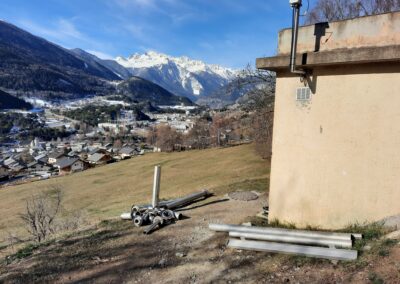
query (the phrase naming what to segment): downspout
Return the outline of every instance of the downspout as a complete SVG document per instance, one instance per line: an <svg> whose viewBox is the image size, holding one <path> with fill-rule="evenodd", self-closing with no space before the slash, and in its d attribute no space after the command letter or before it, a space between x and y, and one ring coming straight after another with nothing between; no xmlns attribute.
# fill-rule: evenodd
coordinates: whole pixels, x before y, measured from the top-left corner
<svg viewBox="0 0 400 284"><path fill-rule="evenodd" d="M300 12L300 8L302 5L302 1L300 0L290 0L290 4L293 10L292 23L292 36L291 45L290 66L290 72L294 74L298 74L303 76L304 77L306 73L304 70L298 69L297 70L296 62L297 42L298 36L299 22Z"/></svg>

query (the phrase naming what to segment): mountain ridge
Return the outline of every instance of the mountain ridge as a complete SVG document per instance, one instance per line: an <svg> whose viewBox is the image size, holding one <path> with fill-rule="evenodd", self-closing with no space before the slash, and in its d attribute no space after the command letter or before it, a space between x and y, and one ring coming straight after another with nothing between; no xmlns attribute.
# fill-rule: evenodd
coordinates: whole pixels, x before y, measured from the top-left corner
<svg viewBox="0 0 400 284"><path fill-rule="evenodd" d="M130 74L144 78L158 84L171 92L186 96L195 100L200 97L206 96L214 92L228 83L236 77L237 71L233 69L214 64L207 64L201 61L191 59L187 56L175 57L153 51L149 51L143 54L136 53L126 58L119 56L114 60L119 64L129 70Z"/></svg>
<svg viewBox="0 0 400 284"><path fill-rule="evenodd" d="M114 82L122 82L121 76L104 65L107 65L95 56L78 49L69 50L19 28L12 24L0 20L0 87L13 92L18 97L32 97L52 101L72 99L93 95L111 95L117 92L121 92L129 98L143 102L148 101L152 103L161 103L165 105L183 104L193 104L190 100L178 97L156 84L144 79L140 80L132 80L120 86Z"/></svg>
<svg viewBox="0 0 400 284"><path fill-rule="evenodd" d="M63 93L67 96L72 97L86 94L103 93L109 88L109 84L105 81L120 79L116 75L102 65L86 62L76 57L68 50L42 38L34 35L7 22L0 21L0 87L7 89L29 92L44 93L44 96L51 96L50 93Z"/></svg>
<svg viewBox="0 0 400 284"><path fill-rule="evenodd" d="M160 86L156 84L148 84L147 80L139 77L133 76L126 80L119 82L116 87L116 94L124 96L134 101L141 102L147 101L155 103L157 105L193 105L192 101L188 98L181 96L176 96Z"/></svg>
<svg viewBox="0 0 400 284"><path fill-rule="evenodd" d="M30 109L33 107L30 103L26 102L25 101L7 93L1 90L0 91L0 110L9 109Z"/></svg>
<svg viewBox="0 0 400 284"><path fill-rule="evenodd" d="M11 90L19 95L35 96L40 99L51 100L58 100L79 98L89 95L108 95L116 91L116 82L121 82L132 77L139 77L148 81L137 82L143 90L158 92L160 96L164 95L172 99L173 103L186 100L173 98L171 95L183 96L193 101L207 101L207 97L215 98L215 94L222 94L223 90L237 75L239 71L214 64L207 64L201 61L191 59L187 56L175 57L153 51L149 51L143 54L133 54L127 58L119 57L115 60L101 59L94 55L81 49L67 49L40 37L34 35L8 22L0 21L0 87L6 90ZM141 97L132 88L127 88L133 91L132 97ZM229 101L226 96L221 96L221 101ZM158 86L149 86L145 88L142 84L154 84ZM150 92L148 96L154 98L155 93ZM165 89L168 93L161 91L159 87Z"/></svg>

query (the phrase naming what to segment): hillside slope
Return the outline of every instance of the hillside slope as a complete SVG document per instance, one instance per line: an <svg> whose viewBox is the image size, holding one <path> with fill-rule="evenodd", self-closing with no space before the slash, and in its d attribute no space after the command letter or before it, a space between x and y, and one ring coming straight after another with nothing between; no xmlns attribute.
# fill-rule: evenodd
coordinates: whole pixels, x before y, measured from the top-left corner
<svg viewBox="0 0 400 284"><path fill-rule="evenodd" d="M25 101L11 95L1 90L0 91L0 110L5 109L31 109L32 107L33 106L29 103L25 102Z"/></svg>
<svg viewBox="0 0 400 284"><path fill-rule="evenodd" d="M186 97L180 96L176 96L160 86L149 81L138 77L132 77L118 84L116 88L116 94L124 96L134 101L141 102L147 101L152 103L156 105L193 105L192 101Z"/></svg>
<svg viewBox="0 0 400 284"><path fill-rule="evenodd" d="M176 153L160 153L148 154L125 161L105 166L63 177L0 189L0 242L10 232L24 233L18 214L24 212L26 199L39 192L48 190L54 185L62 187L64 194L64 206L66 210L73 211L84 210L87 214L90 221L95 222L106 218L118 216L124 211L128 210L133 203L140 204L149 202L151 198L154 165L162 165L161 189L160 198L174 198L206 188L213 192L218 193L236 189L246 190L251 185L252 189L258 188L262 190L267 189L267 181L269 174L269 163L256 155L252 145L244 145L235 147L219 149L198 150Z"/></svg>
<svg viewBox="0 0 400 284"><path fill-rule="evenodd" d="M85 61L77 57L71 52L61 47L46 40L31 34L13 25L0 20L0 86L9 89L25 91L38 91L59 92L81 94L100 92L108 86L103 80L119 80L120 78L115 74L102 65L92 61Z"/></svg>
<svg viewBox="0 0 400 284"><path fill-rule="evenodd" d="M131 77L132 77L131 73L124 67L120 65L115 61L113 60L109 60L101 59L94 55L83 50L79 48L76 48L69 50L78 57L85 61L93 62L102 65L111 71L116 75L122 79L127 79Z"/></svg>

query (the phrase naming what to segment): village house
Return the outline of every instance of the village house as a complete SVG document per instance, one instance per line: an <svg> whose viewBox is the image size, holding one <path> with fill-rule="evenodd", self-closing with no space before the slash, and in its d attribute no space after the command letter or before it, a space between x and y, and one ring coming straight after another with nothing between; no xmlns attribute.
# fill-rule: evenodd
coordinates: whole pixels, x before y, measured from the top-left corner
<svg viewBox="0 0 400 284"><path fill-rule="evenodd" d="M0 165L0 182L3 182L8 180L10 175L10 174L9 170L5 167Z"/></svg>
<svg viewBox="0 0 400 284"><path fill-rule="evenodd" d="M14 164L19 162L17 162L18 156L16 155L12 155L14 156L11 156L4 160L3 163L5 166L9 166Z"/></svg>
<svg viewBox="0 0 400 284"><path fill-rule="evenodd" d="M343 227L357 222L374 221L400 213L400 151L400 95L400 12L396 12L342 21L305 26L299 29L296 60L297 70L305 71L305 75L291 73L289 68L292 30L286 29L279 32L278 56L257 59L257 68L276 72L276 98L275 103L270 190L270 218L303 226L311 225L329 229Z"/></svg>
<svg viewBox="0 0 400 284"><path fill-rule="evenodd" d="M82 152L86 146L86 143L74 143L70 145L71 151L78 152Z"/></svg>
<svg viewBox="0 0 400 284"><path fill-rule="evenodd" d="M109 163L112 159L112 158L109 154L95 153L93 154L88 156L87 160L90 164L95 165L103 165Z"/></svg>
<svg viewBox="0 0 400 284"><path fill-rule="evenodd" d="M39 173L48 172L48 173L53 171L53 167L49 165L36 162L37 163L32 162L32 163L27 165L28 169L30 173L35 174Z"/></svg>
<svg viewBox="0 0 400 284"><path fill-rule="evenodd" d="M122 160L125 159L131 158L135 153L135 150L131 147L127 146L122 148L118 151L118 153Z"/></svg>
<svg viewBox="0 0 400 284"><path fill-rule="evenodd" d="M64 153L60 151L55 151L51 153L48 156L48 163L50 164L54 164L58 161L57 160L64 156Z"/></svg>
<svg viewBox="0 0 400 284"><path fill-rule="evenodd" d="M42 153L44 154L41 154L37 156L34 157L34 160L41 164L47 164L49 159L49 158L46 153Z"/></svg>
<svg viewBox="0 0 400 284"><path fill-rule="evenodd" d="M59 173L59 175L63 175L75 172L83 171L88 168L87 167L87 163L84 162L77 157L64 157L56 161L55 165L58 169Z"/></svg>

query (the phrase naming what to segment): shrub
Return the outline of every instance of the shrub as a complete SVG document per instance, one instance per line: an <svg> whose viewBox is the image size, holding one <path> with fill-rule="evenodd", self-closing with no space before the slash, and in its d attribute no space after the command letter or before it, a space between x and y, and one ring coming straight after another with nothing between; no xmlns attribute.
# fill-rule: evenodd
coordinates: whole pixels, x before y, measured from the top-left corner
<svg viewBox="0 0 400 284"><path fill-rule="evenodd" d="M61 189L58 187L54 187L52 190L46 193L35 196L33 196L26 201L26 209L25 213L21 214L20 216L26 226L26 228L29 233L34 239L35 241L39 243L47 239L51 235L55 233L55 219L59 212L61 207L62 197Z"/></svg>

